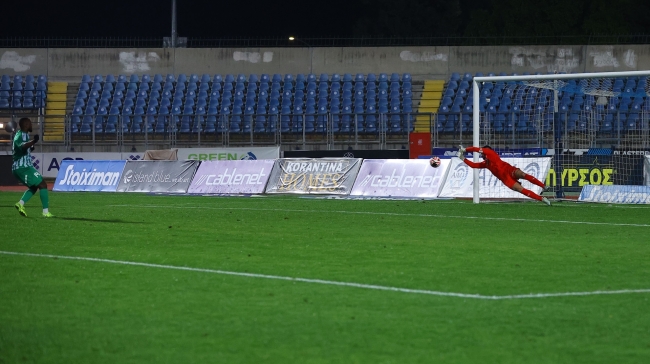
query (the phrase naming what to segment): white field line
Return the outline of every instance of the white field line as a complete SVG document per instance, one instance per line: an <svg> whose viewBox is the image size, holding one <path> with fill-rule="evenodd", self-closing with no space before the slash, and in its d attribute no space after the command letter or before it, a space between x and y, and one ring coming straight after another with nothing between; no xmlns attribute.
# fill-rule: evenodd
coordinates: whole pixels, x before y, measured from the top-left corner
<svg viewBox="0 0 650 364"><path fill-rule="evenodd" d="M574 200L566 200L561 203L557 201L552 206L563 208L567 207L588 208L614 208L637 209L650 209L650 205L631 205L619 204L597 203L586 202ZM332 199L338 201L350 201L355 202L359 201L370 202L412 202L417 203L421 201L426 201L431 203L452 204L457 204L468 205L470 202L451 199L414 199L395 200L351 199ZM521 201L511 202L489 201L490 204L499 206L506 205L515 205L520 206L524 203L534 204L538 204L538 202L530 199L523 199ZM277 199L269 198L266 201L287 203L285 202L301 202L310 201L310 199ZM184 203L180 205L196 205L193 203ZM318 201L331 199L312 199ZM553 198L549 198L552 203L554 202ZM220 197L228 197L226 196L217 196ZM542 204L540 207L545 208Z"/></svg>
<svg viewBox="0 0 650 364"><path fill-rule="evenodd" d="M275 209L261 208L223 207L197 206L171 205L123 205L105 205L108 207L124 207L147 208L189 209L232 210L267 211L282 212L296 212L319 213L357 214L368 215L398 216L447 218L458 219L490 220L507 221L516 221L536 223L555 223L572 224L593 225L616 226L650 227L650 224L615 223L560 220L538 219L511 218L501 217L477 216L454 215L432 214L419 214L397 213L380 212L358 211L332 210L318 210L296 209Z"/></svg>
<svg viewBox="0 0 650 364"><path fill-rule="evenodd" d="M485 295L413 289L348 282L331 281L327 280L280 276L251 273L236 272L210 269L165 265L148 263L125 261L96 258L67 256L56 255L0 251L0 254L7 255L35 257L86 261L153 268L177 270L247 277L319 284L350 287L366 289L428 295L486 300L509 300L531 298L567 297L578 296L606 295L640 293L650 293L650 289L629 289L605 291L573 292L549 293L536 293L513 295Z"/></svg>
<svg viewBox="0 0 650 364"><path fill-rule="evenodd" d="M565 201L562 203L554 203L552 207L565 208L570 207L581 208L599 208L608 209L612 208L635 209L650 209L650 205L632 205L618 204L596 203L572 201ZM368 202L410 202L417 203L423 201L423 200L414 199L396 200L387 200L339 199L333 199L337 201L348 201L355 202L359 201ZM538 201L530 200L524 200L517 202L497 202L499 201L490 202L490 204L499 206L508 205L522 206L522 203L536 204ZM470 203L462 201L443 199L433 199L429 200L424 200L430 203L451 204L467 205ZM276 199L270 198L264 201L267 202L279 202L283 203L292 202L301 202L310 201L310 199ZM187 205L196 206L196 203L181 203L175 204L172 206ZM110 206L131 206L129 205L107 205ZM327 200L329 199L312 199L318 201ZM547 207L540 205L541 209ZM221 198L225 196L217 196Z"/></svg>

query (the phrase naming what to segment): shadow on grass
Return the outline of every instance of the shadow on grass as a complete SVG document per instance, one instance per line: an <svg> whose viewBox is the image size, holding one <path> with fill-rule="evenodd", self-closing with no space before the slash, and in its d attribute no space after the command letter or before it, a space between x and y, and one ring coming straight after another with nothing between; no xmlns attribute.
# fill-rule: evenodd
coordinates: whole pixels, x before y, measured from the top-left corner
<svg viewBox="0 0 650 364"><path fill-rule="evenodd" d="M59 220L74 221L92 222L111 223L133 224L146 224L145 222L131 221L127 221L119 219L96 219L86 218L64 217L56 217L55 215L55 219Z"/></svg>

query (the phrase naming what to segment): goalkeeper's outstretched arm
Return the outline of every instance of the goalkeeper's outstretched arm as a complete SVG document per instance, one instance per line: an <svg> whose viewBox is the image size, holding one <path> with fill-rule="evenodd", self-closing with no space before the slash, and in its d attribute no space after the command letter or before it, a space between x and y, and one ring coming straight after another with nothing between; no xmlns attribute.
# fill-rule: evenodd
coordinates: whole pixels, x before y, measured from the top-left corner
<svg viewBox="0 0 650 364"><path fill-rule="evenodd" d="M459 158L465 162L466 164L472 168L487 168L487 162L485 161L478 163L476 163L465 158L465 152L480 152L479 148L473 147L463 148L461 144L458 153Z"/></svg>
<svg viewBox="0 0 650 364"><path fill-rule="evenodd" d="M487 168L487 164L485 161L478 163L476 163L467 159L468 158L463 158L464 162L469 166L472 168Z"/></svg>

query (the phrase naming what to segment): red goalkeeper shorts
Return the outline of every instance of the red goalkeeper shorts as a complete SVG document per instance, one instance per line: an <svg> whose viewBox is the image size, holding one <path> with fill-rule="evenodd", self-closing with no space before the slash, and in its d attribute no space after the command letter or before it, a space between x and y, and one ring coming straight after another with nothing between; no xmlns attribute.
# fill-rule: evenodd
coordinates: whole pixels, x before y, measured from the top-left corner
<svg viewBox="0 0 650 364"><path fill-rule="evenodd" d="M508 188L512 189L515 183L519 182L515 175L515 172L518 168L508 164L504 164L504 165L500 167L498 173L494 175L505 184Z"/></svg>

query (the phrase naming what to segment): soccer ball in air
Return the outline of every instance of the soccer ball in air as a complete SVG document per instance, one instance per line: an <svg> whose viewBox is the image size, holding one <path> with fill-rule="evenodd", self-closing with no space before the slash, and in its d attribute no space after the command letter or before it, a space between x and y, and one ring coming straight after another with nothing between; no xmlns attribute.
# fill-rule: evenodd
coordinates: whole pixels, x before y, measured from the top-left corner
<svg viewBox="0 0 650 364"><path fill-rule="evenodd" d="M435 156L431 158L429 162L431 166L432 167L436 168L440 166L441 164L441 159L438 157Z"/></svg>

